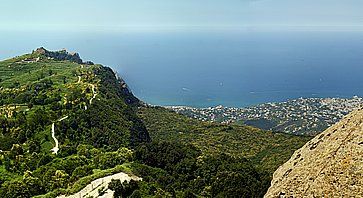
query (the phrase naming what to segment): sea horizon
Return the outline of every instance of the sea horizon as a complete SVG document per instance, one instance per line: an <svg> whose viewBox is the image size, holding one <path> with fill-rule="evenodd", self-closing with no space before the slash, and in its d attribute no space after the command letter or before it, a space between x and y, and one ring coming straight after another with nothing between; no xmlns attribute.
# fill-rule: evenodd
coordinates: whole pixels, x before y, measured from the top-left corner
<svg viewBox="0 0 363 198"><path fill-rule="evenodd" d="M360 76L363 71L363 34L359 31L275 31L268 32L258 31L214 31L174 32L116 32L80 33L32 32L11 32L1 38L0 59L4 59L30 52L36 48L42 46L51 50L58 50L63 48L80 53L81 58L112 67L123 78L136 96L146 103L162 106L170 106L211 107L219 105L231 107L244 107L269 102L280 102L301 97L308 98L314 97L325 98L329 97L350 98L356 95L362 98L363 94L363 80Z"/></svg>

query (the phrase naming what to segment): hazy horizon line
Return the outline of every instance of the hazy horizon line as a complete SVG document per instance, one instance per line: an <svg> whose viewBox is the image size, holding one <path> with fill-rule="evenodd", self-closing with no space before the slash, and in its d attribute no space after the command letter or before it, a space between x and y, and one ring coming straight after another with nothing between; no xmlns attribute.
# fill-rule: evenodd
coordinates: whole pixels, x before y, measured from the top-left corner
<svg viewBox="0 0 363 198"><path fill-rule="evenodd" d="M32 32L43 31L50 32L54 31L65 32L112 32L116 33L119 32L174 32L197 31L203 32L204 31L214 31L237 32L258 32L281 31L293 32L294 31L299 31L334 32L358 32L363 31L363 25L293 25L267 24L265 25L243 25L239 26L229 25L138 25L132 26L128 25L122 26L66 26L53 25L33 26L28 27L26 26L17 27L19 26L8 27L4 26L0 27L0 30L7 31L27 31Z"/></svg>

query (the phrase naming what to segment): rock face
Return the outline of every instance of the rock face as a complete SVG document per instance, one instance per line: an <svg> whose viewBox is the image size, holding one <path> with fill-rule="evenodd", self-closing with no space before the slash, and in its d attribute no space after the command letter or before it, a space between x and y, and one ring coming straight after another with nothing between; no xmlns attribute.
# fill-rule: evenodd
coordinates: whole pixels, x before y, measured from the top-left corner
<svg viewBox="0 0 363 198"><path fill-rule="evenodd" d="M355 111L348 115L339 122L328 129L310 141L294 153L290 160L280 167L274 174L271 186L265 196L266 198L275 197L363 197L363 109Z"/></svg>
<svg viewBox="0 0 363 198"><path fill-rule="evenodd" d="M78 53L72 53L68 52L64 49L59 51L50 51L42 47L39 48L33 51L33 53L43 55L47 57L52 58L56 60L61 61L66 60L78 63L79 64L93 65L94 64L90 61L83 62Z"/></svg>

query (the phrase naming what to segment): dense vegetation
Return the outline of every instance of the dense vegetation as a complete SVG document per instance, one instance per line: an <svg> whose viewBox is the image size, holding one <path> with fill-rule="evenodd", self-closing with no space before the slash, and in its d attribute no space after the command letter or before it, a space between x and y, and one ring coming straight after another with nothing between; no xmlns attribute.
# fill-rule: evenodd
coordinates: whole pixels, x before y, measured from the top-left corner
<svg viewBox="0 0 363 198"><path fill-rule="evenodd" d="M144 182L148 182L148 186L156 186L160 188L159 191L152 190L145 188L140 189L141 194L157 194L163 197L196 197L200 196L207 197L262 197L270 184L266 174L257 171L251 162L244 158L234 157L223 154L211 155L205 155L192 145L184 144L176 142L154 142L149 144L138 147L135 152L135 160L143 164L134 164L134 172L144 178Z"/></svg>
<svg viewBox="0 0 363 198"><path fill-rule="evenodd" d="M115 75L111 69L88 62L84 63L77 54L71 54L65 51L51 52L41 48L32 53L0 62L0 197L28 197L40 195L44 197L54 197L61 194L73 194L95 179L116 173L121 171L141 177L143 181L122 182L118 180L112 181L108 188L114 191L114 197L262 197L269 185L272 172L280 165L289 158L293 151L303 145L309 138L269 132L249 127L206 123L190 119L162 108L145 107L132 94L123 80ZM57 145L52 136L52 125L54 125L55 136L59 142L59 152L50 152Z"/></svg>
<svg viewBox="0 0 363 198"><path fill-rule="evenodd" d="M143 119L152 139L158 141L164 140L176 142L184 142L191 143L201 150L206 154L227 154L232 156L248 158L258 167L266 171L271 174L283 163L289 159L293 152L305 144L312 137L299 136L282 133L276 133L247 126L218 124L203 122L180 115L170 110L158 107L139 108L139 115Z"/></svg>
<svg viewBox="0 0 363 198"><path fill-rule="evenodd" d="M105 152L104 150L95 148L88 145L79 145L76 153L63 158L49 154L43 153L40 154L34 153L30 155L20 155L12 150L9 155L4 155L3 166L6 171L16 176L11 181L3 181L0 190L0 197L29 197L50 192L54 192L54 195L60 192L67 193L73 193L83 187L82 183L89 182L86 176L91 175L92 179L105 175L105 173L100 170L105 170L109 169L110 173L114 172L111 168L124 164L132 159L132 152L125 148L120 148L119 150L112 152ZM127 168L116 168L120 171L127 171Z"/></svg>

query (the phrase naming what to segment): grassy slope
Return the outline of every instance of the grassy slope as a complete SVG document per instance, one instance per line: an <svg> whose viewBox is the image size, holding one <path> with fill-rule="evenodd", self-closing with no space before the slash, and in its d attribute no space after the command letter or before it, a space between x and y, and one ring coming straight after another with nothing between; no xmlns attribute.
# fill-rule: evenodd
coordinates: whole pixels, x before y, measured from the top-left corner
<svg viewBox="0 0 363 198"><path fill-rule="evenodd" d="M39 55L27 54L6 60L0 62L0 92L5 98L2 105L0 105L0 115L5 114L7 108L12 108L15 104L16 106L14 110L17 112L27 112L26 114L30 116L38 109L43 108L49 111L49 105L36 105L30 109L26 106L31 102L21 103L20 105L17 101L20 95L35 95L30 88L36 86L36 84L41 84L46 80L51 80L53 83L52 87L48 89L45 93L49 98L55 95L59 95L62 99L60 103L70 102L66 99L74 89L80 88L80 90L84 90L88 87L90 82L84 83L77 83L78 79L77 75L82 75L88 73L92 73L92 70L100 66L93 66L85 68L81 70L79 64L67 61L56 61L45 58L38 62L26 63L20 61L26 59L33 59L39 57ZM50 125L45 128L44 134L39 133L37 136L47 136L47 141L42 143L42 149L49 150L53 142L49 132L50 130ZM59 116L68 114L67 110L63 109L58 112ZM86 95L87 99L92 97L92 93L87 93Z"/></svg>
<svg viewBox="0 0 363 198"><path fill-rule="evenodd" d="M87 122L83 125L81 125L71 128L79 131L81 127L85 127L95 133L93 128L108 126L109 129L115 126L121 135L125 136L125 146L128 146L126 138L131 139L131 144L139 141L136 139L148 139L147 135L134 113L130 104L138 102L128 90L122 87L122 83L116 79L111 69L98 65L83 65L68 61L56 61L48 58L43 55L33 53L20 56L11 59L0 61L0 117L5 118L8 120L14 119L13 112L24 113L27 118L32 116L36 110L43 109L47 112L51 112L49 121L54 121L67 115L74 120ZM53 142L50 136L50 122L48 122L43 128L44 133L38 130L35 136L39 139L45 139L48 141L42 142L42 150L48 150ZM93 96L92 86L96 87L97 98L94 100L92 106L88 103ZM18 128L13 127L7 135L17 136L17 132ZM46 99L42 104L35 104L34 99ZM41 88L45 83L51 81L51 85ZM84 107L88 105L88 111L83 111ZM30 103L35 105L31 108L27 108ZM69 126L66 126L65 131L69 131ZM55 102L45 102L48 100L55 100ZM57 110L53 109L58 104ZM0 138L3 135L0 130ZM131 132L131 137L127 134ZM67 124L68 120L63 121ZM34 62L25 62L30 60ZM78 82L80 76L82 79Z"/></svg>
<svg viewBox="0 0 363 198"><path fill-rule="evenodd" d="M28 89L38 83L40 83L46 80L52 80L53 84L52 88L47 91L46 95L51 96L59 93L61 97L65 97L68 93L68 88L78 86L76 83L78 78L76 73L80 74L78 64L66 61L59 61L47 60L45 57L42 61L30 63L25 63L20 60L35 58L39 56L31 54L20 56L6 60L0 62L0 94L2 94L3 104L0 105L0 116L5 116L8 108L12 109L13 107L16 112L27 112L27 115L32 115L34 111L43 107L40 105L35 105L31 110L27 107L30 102L18 104L17 99L22 95L29 95L33 94ZM42 136L39 132L38 136L46 137L47 141L42 142L42 149L49 150L52 145L51 135L46 132ZM50 126L45 129L50 132ZM65 79L66 83L63 83Z"/></svg>
<svg viewBox="0 0 363 198"><path fill-rule="evenodd" d="M29 58L34 58L39 57L32 54L28 54L21 56L6 60L0 62L0 80L1 78L0 86L7 88L11 87L15 82L19 82L20 86L37 82L42 74L46 77L43 78L51 78L55 84L62 84L63 78L64 76L71 81L77 82L77 78L76 73L79 68L79 64L67 61L63 61L43 60L39 62L25 63L20 61ZM49 75L49 70L52 70L53 75Z"/></svg>
<svg viewBox="0 0 363 198"><path fill-rule="evenodd" d="M139 114L143 120L153 140L166 140L193 143L205 153L227 153L236 156L246 157L253 161L257 166L271 173L282 164L289 159L293 152L305 144L311 137L297 136L280 133L275 133L246 126L229 125L225 125L203 122L188 118L163 108L139 108Z"/></svg>

